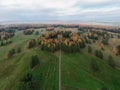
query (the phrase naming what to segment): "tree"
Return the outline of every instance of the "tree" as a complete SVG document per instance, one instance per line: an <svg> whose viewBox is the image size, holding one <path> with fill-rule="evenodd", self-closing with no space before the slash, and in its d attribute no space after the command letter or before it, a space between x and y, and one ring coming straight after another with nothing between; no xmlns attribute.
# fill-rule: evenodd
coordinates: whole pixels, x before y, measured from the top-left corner
<svg viewBox="0 0 120 90"><path fill-rule="evenodd" d="M88 53L91 53L92 51L92 47L90 46L88 46Z"/></svg>
<svg viewBox="0 0 120 90"><path fill-rule="evenodd" d="M38 42L41 47L41 50L44 50L54 52L60 49L60 45L63 51L71 53L78 52L81 50L79 49L85 48L86 45L85 44L84 40L80 38L80 37L77 33L73 33L70 31L56 31L52 32L50 34L50 32L45 34L40 37L39 37L38 41L39 40ZM62 38L63 37L65 38Z"/></svg>
<svg viewBox="0 0 120 90"><path fill-rule="evenodd" d="M117 48L117 54L120 55L120 45L118 45Z"/></svg>
<svg viewBox="0 0 120 90"><path fill-rule="evenodd" d="M91 68L93 71L94 72L100 71L99 67L97 63L93 58L91 61Z"/></svg>
<svg viewBox="0 0 120 90"><path fill-rule="evenodd" d="M108 40L110 39L107 38L105 39L103 39L102 42L104 45L108 45Z"/></svg>
<svg viewBox="0 0 120 90"><path fill-rule="evenodd" d="M120 39L120 35L118 35L118 39Z"/></svg>
<svg viewBox="0 0 120 90"><path fill-rule="evenodd" d="M11 51L13 55L15 54L15 50L14 47Z"/></svg>
<svg viewBox="0 0 120 90"><path fill-rule="evenodd" d="M28 48L33 48L36 44L36 43L35 39L31 39L28 43Z"/></svg>
<svg viewBox="0 0 120 90"><path fill-rule="evenodd" d="M103 59L103 54L100 50L96 50L95 52L95 56L99 57L99 58Z"/></svg>
<svg viewBox="0 0 120 90"><path fill-rule="evenodd" d="M1 42L1 46L5 45L4 44L2 40Z"/></svg>
<svg viewBox="0 0 120 90"><path fill-rule="evenodd" d="M29 35L33 34L34 30L26 30L24 31L23 32L24 35Z"/></svg>
<svg viewBox="0 0 120 90"><path fill-rule="evenodd" d="M12 57L12 53L11 50L10 50L7 55L8 58Z"/></svg>
<svg viewBox="0 0 120 90"><path fill-rule="evenodd" d="M36 84L34 76L33 77L32 73L29 72L25 74L21 80L22 83L20 84L22 84L20 90L36 90Z"/></svg>
<svg viewBox="0 0 120 90"><path fill-rule="evenodd" d="M37 31L36 30L35 35L39 35L39 31Z"/></svg>
<svg viewBox="0 0 120 90"><path fill-rule="evenodd" d="M35 55L31 57L30 68L32 69L37 65L39 64L39 59L37 55Z"/></svg>
<svg viewBox="0 0 120 90"><path fill-rule="evenodd" d="M108 57L108 64L113 68L115 68L115 63L112 56L110 54Z"/></svg>

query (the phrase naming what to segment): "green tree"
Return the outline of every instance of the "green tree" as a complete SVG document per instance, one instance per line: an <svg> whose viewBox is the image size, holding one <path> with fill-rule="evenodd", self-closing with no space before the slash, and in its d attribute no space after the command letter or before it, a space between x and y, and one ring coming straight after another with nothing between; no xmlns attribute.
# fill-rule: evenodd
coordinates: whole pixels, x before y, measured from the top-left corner
<svg viewBox="0 0 120 90"><path fill-rule="evenodd" d="M7 55L8 58L12 57L15 53L15 49L11 49L11 51L10 49Z"/></svg>
<svg viewBox="0 0 120 90"><path fill-rule="evenodd" d="M11 51L13 56L15 53L15 49L13 48Z"/></svg>
<svg viewBox="0 0 120 90"><path fill-rule="evenodd" d="M117 48L117 54L120 55L120 45L118 45Z"/></svg>
<svg viewBox="0 0 120 90"><path fill-rule="evenodd" d="M115 68L115 63L112 56L110 54L108 57L108 64L113 68Z"/></svg>
<svg viewBox="0 0 120 90"><path fill-rule="evenodd" d="M108 45L108 40L110 39L107 38L105 39L103 39L102 42L104 45Z"/></svg>
<svg viewBox="0 0 120 90"><path fill-rule="evenodd" d="M2 40L1 42L1 46L5 45L4 44Z"/></svg>
<svg viewBox="0 0 120 90"><path fill-rule="evenodd" d="M37 31L36 30L35 35L39 35L39 31Z"/></svg>
<svg viewBox="0 0 120 90"><path fill-rule="evenodd" d="M94 72L100 71L100 69L97 63L93 58L91 61L91 65L90 63L91 67L91 68L93 71Z"/></svg>
<svg viewBox="0 0 120 90"><path fill-rule="evenodd" d="M120 39L120 35L118 35L119 40Z"/></svg>
<svg viewBox="0 0 120 90"><path fill-rule="evenodd" d="M37 55L35 55L31 57L30 67L31 69L35 67L35 66L39 64L39 59Z"/></svg>
<svg viewBox="0 0 120 90"><path fill-rule="evenodd" d="M31 39L28 43L28 48L33 48L36 44L36 43L35 39Z"/></svg>
<svg viewBox="0 0 120 90"><path fill-rule="evenodd" d="M29 73L25 74L21 80L21 86L20 90L36 90L36 84L35 77L31 74L33 73L27 72Z"/></svg>
<svg viewBox="0 0 120 90"><path fill-rule="evenodd" d="M88 46L88 53L91 53L92 51L92 47L90 46Z"/></svg>
<svg viewBox="0 0 120 90"><path fill-rule="evenodd" d="M100 50L96 50L95 52L95 56L99 57L99 58L103 59L103 54Z"/></svg>

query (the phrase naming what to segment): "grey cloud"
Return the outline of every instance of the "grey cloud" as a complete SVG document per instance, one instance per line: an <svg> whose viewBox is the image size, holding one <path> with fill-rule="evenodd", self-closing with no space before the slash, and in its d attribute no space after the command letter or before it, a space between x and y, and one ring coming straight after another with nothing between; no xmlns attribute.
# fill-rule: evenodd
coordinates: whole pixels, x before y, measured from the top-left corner
<svg viewBox="0 0 120 90"><path fill-rule="evenodd" d="M14 4L13 6L5 5L0 4L0 21L33 21L43 21L41 22L48 21L65 20L65 21L69 20L74 21L107 21L120 21L120 4L120 0L106 0L105 2L103 1L97 0L100 2L94 2L96 0L91 0L92 2L91 2L87 0L76 0L73 2L69 3L69 5L67 6L64 5L68 5L67 4L66 0L64 0L63 0L62 4L63 4L64 8L61 8L60 9L60 4L58 8L57 5L53 6L47 6L46 8L38 5L36 8L34 4L33 6L28 6L31 8L25 8L25 7L20 5L20 7L19 8L19 4ZM46 4L49 5L49 4L50 3ZM48 1L50 0L45 0ZM54 4L53 2L52 4ZM58 4L57 2L56 4ZM35 8L33 8L34 6ZM65 4L64 2L65 1ZM62 5L61 6L62 7Z"/></svg>

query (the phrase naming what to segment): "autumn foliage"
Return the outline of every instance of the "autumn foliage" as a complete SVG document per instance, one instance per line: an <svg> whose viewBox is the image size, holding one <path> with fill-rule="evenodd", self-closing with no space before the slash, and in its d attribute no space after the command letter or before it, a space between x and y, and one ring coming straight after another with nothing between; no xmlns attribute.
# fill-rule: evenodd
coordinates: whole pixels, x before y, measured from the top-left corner
<svg viewBox="0 0 120 90"><path fill-rule="evenodd" d="M80 51L80 49L85 47L85 43L84 42L77 33L73 33L70 31L54 31L52 32L51 32L47 33L49 32L46 33L42 36L38 38L38 42L42 50L44 50L54 52L60 49L60 47L63 51L68 52L76 52Z"/></svg>

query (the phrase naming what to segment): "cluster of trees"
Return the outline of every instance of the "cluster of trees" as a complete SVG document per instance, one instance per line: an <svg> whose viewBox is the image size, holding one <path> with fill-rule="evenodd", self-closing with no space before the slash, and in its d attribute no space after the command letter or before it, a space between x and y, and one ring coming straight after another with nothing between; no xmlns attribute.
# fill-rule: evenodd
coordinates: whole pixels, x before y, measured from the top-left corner
<svg viewBox="0 0 120 90"><path fill-rule="evenodd" d="M8 40L1 40L0 42L0 46L8 45L8 44L12 43L11 39L6 39Z"/></svg>
<svg viewBox="0 0 120 90"><path fill-rule="evenodd" d="M107 32L105 31L109 32L120 33L120 28L112 28L100 27L88 26L82 26L77 28L79 29L77 30L83 30L81 31L86 30L91 30L95 29L104 31Z"/></svg>
<svg viewBox="0 0 120 90"><path fill-rule="evenodd" d="M111 38L110 34L109 34L106 32L102 32L101 37L102 35L102 39L101 43L105 44L103 45L108 45L110 43L108 43L110 36Z"/></svg>
<svg viewBox="0 0 120 90"><path fill-rule="evenodd" d="M43 34L43 38L44 37L47 39L54 39L58 38L59 35L61 35L65 38L69 38L71 33L73 32L70 31L54 31L47 33Z"/></svg>
<svg viewBox="0 0 120 90"><path fill-rule="evenodd" d="M108 45L109 43L108 42L110 37L110 33L109 35L108 32L103 31L99 31L98 29L98 31L92 30L90 31L86 31L84 37L86 43L91 44L93 40L94 43L96 40L97 40L103 44L104 45Z"/></svg>
<svg viewBox="0 0 120 90"><path fill-rule="evenodd" d="M94 31L90 30L92 31L85 31L84 38L85 42L89 44L92 44L90 43L94 42L99 39L99 35L97 31Z"/></svg>
<svg viewBox="0 0 120 90"><path fill-rule="evenodd" d="M97 43L101 46L101 50L98 50L95 50L95 56L99 57L101 59L105 58L104 57L103 53L101 52L103 51L100 51L103 50L104 50L104 45L108 45L109 43L109 39L114 37L113 34L111 34L106 31L96 30L98 31L93 30L89 28L89 29L84 28L80 28L79 31L83 31L79 33L82 33L84 30L84 39L86 43L91 44L92 43L92 39L94 43L97 39ZM115 62L112 56L110 55L109 54L107 62L109 66L111 66L113 68L117 67L116 66ZM95 60L91 61L91 66L94 72L95 71L99 71L99 68L96 62L93 61ZM117 52L116 56L117 55L120 55L120 46L119 44L116 48ZM93 51L91 46L88 46L87 49L88 53L92 53L92 51ZM118 34L118 39L120 37Z"/></svg>
<svg viewBox="0 0 120 90"><path fill-rule="evenodd" d="M13 37L14 35L15 37L15 35L14 31L13 33L4 32L0 32L0 40L6 40Z"/></svg>
<svg viewBox="0 0 120 90"><path fill-rule="evenodd" d="M109 39L114 37L113 34L111 34L106 31L96 30L98 31L93 30L89 28L79 28L79 31L82 31L78 33L80 34L79 35L82 33L83 34L84 32L84 39L86 43L91 44L93 40L94 43L97 39L97 43L101 46L101 50L98 50L95 50L95 56L99 57L101 59L105 58L104 57L103 53L101 52L103 51L100 51L103 50L104 50L104 45L108 45L109 43ZM109 66L111 66L113 68L117 67L116 66L115 62L112 56L110 55L109 54L107 62ZM99 67L96 61L94 60L92 60L91 63L91 67L94 72L99 71L100 71ZM119 44L116 48L117 52L116 56L117 55L120 55L120 46ZM88 53L92 53L92 51L93 51L91 46L88 46L87 49ZM118 35L118 38L120 38L120 35Z"/></svg>
<svg viewBox="0 0 120 90"><path fill-rule="evenodd" d="M72 52L70 53L78 52L83 48L85 47L85 44L83 40L81 38L81 41L77 40L79 41L75 42L71 40L66 39L61 45L62 50L66 52Z"/></svg>
<svg viewBox="0 0 120 90"><path fill-rule="evenodd" d="M25 35L32 35L34 31L35 30L28 29L30 30L24 30L23 33Z"/></svg>
<svg viewBox="0 0 120 90"><path fill-rule="evenodd" d="M120 28L115 28L111 29L107 28L103 28L102 30L115 33L120 33Z"/></svg>
<svg viewBox="0 0 120 90"><path fill-rule="evenodd" d="M15 28L9 27L3 27L5 26L2 27L1 25L0 32L4 32L13 33L15 32Z"/></svg>
<svg viewBox="0 0 120 90"><path fill-rule="evenodd" d="M99 72L100 70L100 68L97 62L93 59L92 59L90 64L91 66L92 71L95 72ZM108 65L113 68L117 67L116 66L115 62L114 61L112 56L110 54L108 57Z"/></svg>
<svg viewBox="0 0 120 90"><path fill-rule="evenodd" d="M92 32L88 32L86 35L89 39L98 40L98 36L97 33L90 31Z"/></svg>
<svg viewBox="0 0 120 90"><path fill-rule="evenodd" d="M60 46L62 50L66 52L76 52L80 51L80 49L85 47L85 43L84 42L77 33L73 33L69 31L55 31L53 32L44 34L43 36L38 39L39 45L40 45L42 50L46 50L49 51L54 52L60 49Z"/></svg>
<svg viewBox="0 0 120 90"><path fill-rule="evenodd" d="M28 71L30 72L25 73L25 74L20 81L21 81L19 89L22 90L38 90L41 88L38 89L38 83L36 79L38 78L36 77L35 76L31 71L33 70ZM33 55L32 57L31 55L30 65L30 69L32 69L39 64L39 59L37 55ZM42 81L42 76L41 73L39 77L41 78L40 84Z"/></svg>
<svg viewBox="0 0 120 90"><path fill-rule="evenodd" d="M53 31L54 29L55 28L50 26L45 29L48 31Z"/></svg>
<svg viewBox="0 0 120 90"><path fill-rule="evenodd" d="M116 65L114 60L112 56L110 54L108 57L108 65L109 65L113 68L115 68ZM91 62L91 64L93 71L97 71L98 70L98 66L96 62L95 63L93 59ZM99 57L99 58L103 59L103 54L100 50L96 50L95 52L95 56ZM88 46L88 53L92 53L92 47L90 46Z"/></svg>
<svg viewBox="0 0 120 90"><path fill-rule="evenodd" d="M101 41L104 45L108 45L109 43L108 44L109 38L104 38L106 39L102 39L102 41Z"/></svg>
<svg viewBox="0 0 120 90"><path fill-rule="evenodd" d="M93 59L92 59L90 64L91 66L91 70L92 68L93 72L99 72L100 70L98 63ZM112 56L110 54L108 57L108 65L113 68L117 67L116 66L116 65Z"/></svg>
<svg viewBox="0 0 120 90"><path fill-rule="evenodd" d="M59 44L55 44L53 41L52 43L42 44L41 45L41 50L49 51L54 53L56 51L60 49L60 45Z"/></svg>
<svg viewBox="0 0 120 90"><path fill-rule="evenodd" d="M88 31L94 29L92 27L86 26L79 26L78 29L80 31Z"/></svg>
<svg viewBox="0 0 120 90"><path fill-rule="evenodd" d="M2 46L12 43L11 38L15 35L14 32L0 32L0 46Z"/></svg>
<svg viewBox="0 0 120 90"><path fill-rule="evenodd" d="M27 48L28 46L29 49L34 47L36 44L36 40L34 39L30 39L32 40L29 40Z"/></svg>
<svg viewBox="0 0 120 90"><path fill-rule="evenodd" d="M57 27L70 28L79 28L79 25L71 24L67 25L69 24L65 25L54 25L54 28L56 26Z"/></svg>

